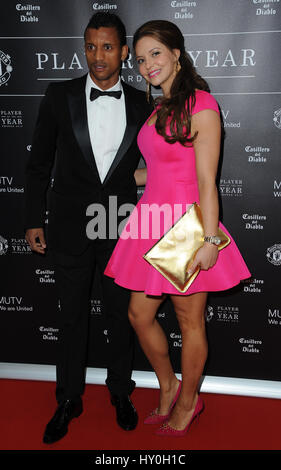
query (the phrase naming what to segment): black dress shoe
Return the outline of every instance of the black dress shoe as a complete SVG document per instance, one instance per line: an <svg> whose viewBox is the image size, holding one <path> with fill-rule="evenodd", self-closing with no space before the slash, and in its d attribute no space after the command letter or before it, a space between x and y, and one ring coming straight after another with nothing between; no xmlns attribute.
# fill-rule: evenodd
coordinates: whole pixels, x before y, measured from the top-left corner
<svg viewBox="0 0 281 470"><path fill-rule="evenodd" d="M112 405L116 407L116 414L117 422L120 427L125 430L132 430L136 428L138 421L138 416L136 410L133 405L129 397L125 395L120 396L116 395L111 395L111 401Z"/></svg>
<svg viewBox="0 0 281 470"><path fill-rule="evenodd" d="M81 398L79 401L67 400L59 404L59 405L51 421L47 424L45 432L43 438L43 442L47 444L53 443L59 440L67 434L68 430L68 423L75 417L79 417L83 410L82 402Z"/></svg>

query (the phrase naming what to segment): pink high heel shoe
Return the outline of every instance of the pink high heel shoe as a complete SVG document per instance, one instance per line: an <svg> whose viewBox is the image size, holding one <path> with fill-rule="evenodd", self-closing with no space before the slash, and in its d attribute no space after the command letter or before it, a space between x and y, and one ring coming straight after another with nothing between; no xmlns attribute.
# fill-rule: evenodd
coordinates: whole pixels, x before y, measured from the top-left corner
<svg viewBox="0 0 281 470"><path fill-rule="evenodd" d="M169 417L176 402L179 396L181 388L182 383L180 380L179 383L177 391L169 410L168 414L164 415L161 415L157 413L157 408L150 413L144 421L144 424L161 424L165 422Z"/></svg>
<svg viewBox="0 0 281 470"><path fill-rule="evenodd" d="M171 427L168 423L164 423L156 433L158 435L168 437L168 436L175 437L181 437L185 435L188 431L192 423L195 419L195 418L199 418L200 413L203 412L204 408L204 403L200 396L198 396L197 402L193 413L191 418L186 427L182 430L177 430Z"/></svg>

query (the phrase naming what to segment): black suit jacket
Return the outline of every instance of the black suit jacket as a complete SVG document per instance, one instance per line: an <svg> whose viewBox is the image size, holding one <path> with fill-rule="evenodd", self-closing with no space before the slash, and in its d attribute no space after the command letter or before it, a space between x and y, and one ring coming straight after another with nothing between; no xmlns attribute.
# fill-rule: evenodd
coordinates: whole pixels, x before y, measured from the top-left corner
<svg viewBox="0 0 281 470"><path fill-rule="evenodd" d="M80 78L64 82L50 84L41 103L33 138L31 155L26 168L25 209L25 229L44 227L46 204L46 196L52 171L54 180L49 194L48 239L48 247L63 253L79 254L85 250L89 242L86 232L86 226L90 219L86 215L87 207L93 203L100 203L108 210L109 196L117 196L117 209L124 203L136 204L136 186L134 175L141 155L137 146L136 138L140 128L152 110L146 100L145 93L122 82L125 98L127 124L124 137L103 184L100 180L91 145L88 127L85 92L86 75ZM122 219L118 218L118 224Z"/></svg>

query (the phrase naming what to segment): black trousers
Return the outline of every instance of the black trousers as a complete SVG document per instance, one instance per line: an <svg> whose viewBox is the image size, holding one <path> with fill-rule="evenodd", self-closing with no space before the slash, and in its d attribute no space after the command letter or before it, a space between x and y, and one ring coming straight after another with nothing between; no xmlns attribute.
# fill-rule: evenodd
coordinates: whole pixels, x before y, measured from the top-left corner
<svg viewBox="0 0 281 470"><path fill-rule="evenodd" d="M83 394L85 383L85 375L87 360L89 311L90 313L90 296L94 274L97 267L101 274L103 301L106 310L108 331L108 362L106 383L110 392L119 395L125 394L130 395L134 389L135 383L131 378L134 343L134 333L128 319L128 306L130 295L130 291L119 286L110 278L103 274L104 270L111 255L114 245L109 240L94 240L83 254L78 256L68 255L51 251L55 268L57 289L60 302L60 333L57 364L56 368L57 376L56 396L58 402L68 399L75 399Z"/></svg>

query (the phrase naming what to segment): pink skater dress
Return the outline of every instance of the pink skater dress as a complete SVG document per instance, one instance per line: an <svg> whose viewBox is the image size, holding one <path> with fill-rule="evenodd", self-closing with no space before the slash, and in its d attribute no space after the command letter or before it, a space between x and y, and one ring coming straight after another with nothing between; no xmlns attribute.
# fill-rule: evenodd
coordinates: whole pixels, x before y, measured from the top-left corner
<svg viewBox="0 0 281 470"><path fill-rule="evenodd" d="M134 291L142 291L149 295L159 296L163 293L182 295L187 295L198 292L205 292L226 290L236 285L242 280L250 277L251 275L233 239L222 223L218 224L231 237L231 243L219 253L216 264L208 270L202 270L185 293L181 293L153 267L142 257L184 212L193 201L200 204L195 161L195 154L193 146L185 147L179 143L169 144L156 132L155 125L148 125L149 118L140 130L138 137L138 144L146 162L147 168L147 181L144 193L128 219L105 270L106 275L113 278L117 284ZM196 102L192 112L194 114L206 109L211 109L219 112L217 103L213 96L203 90L196 90Z"/></svg>

